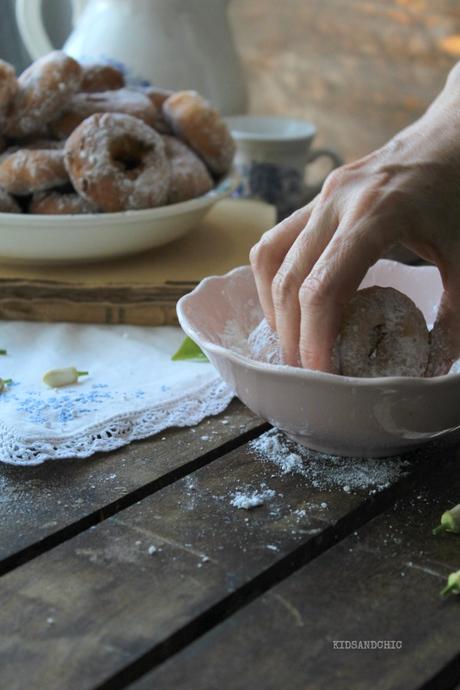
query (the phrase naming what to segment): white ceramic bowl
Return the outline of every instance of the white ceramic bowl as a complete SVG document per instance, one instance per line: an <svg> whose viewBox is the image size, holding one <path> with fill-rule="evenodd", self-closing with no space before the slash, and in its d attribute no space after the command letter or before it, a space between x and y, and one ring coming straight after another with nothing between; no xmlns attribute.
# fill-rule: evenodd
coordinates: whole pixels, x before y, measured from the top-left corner
<svg viewBox="0 0 460 690"><path fill-rule="evenodd" d="M146 250L169 243L194 229L210 208L219 200L229 195L237 185L238 179L234 173L220 180L215 188L205 195L183 202L150 209L112 213L72 215L39 215L0 213L0 262L39 264L74 263L113 258Z"/></svg>
<svg viewBox="0 0 460 690"><path fill-rule="evenodd" d="M223 276L207 278L192 292L181 299L178 305L178 314L183 330L197 342L241 400L254 412L286 432L301 443L316 450L341 455L379 457L398 454L433 439L453 434L460 429L460 373L428 379L403 377L371 378L352 378L286 366L277 366L253 361L226 346L224 332L229 322L235 322L247 335L263 317L250 267L241 267ZM431 327L442 290L438 269L430 267L412 267L390 261L381 260L368 273L361 287L373 285L392 286L407 294L424 313L427 322Z"/></svg>

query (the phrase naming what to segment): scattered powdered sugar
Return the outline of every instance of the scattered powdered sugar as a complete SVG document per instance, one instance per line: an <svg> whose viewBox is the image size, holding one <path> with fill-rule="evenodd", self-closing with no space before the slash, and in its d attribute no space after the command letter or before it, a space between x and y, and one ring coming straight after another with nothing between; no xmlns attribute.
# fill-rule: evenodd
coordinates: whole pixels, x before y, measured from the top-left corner
<svg viewBox="0 0 460 690"><path fill-rule="evenodd" d="M346 493L362 489L371 489L371 493L383 490L396 480L403 474L408 462L398 457L373 459L369 458L352 458L329 455L312 451L289 439L277 429L272 429L250 443L251 450L261 459L275 464L283 474L292 473L301 475L315 488L321 490L341 489Z"/></svg>
<svg viewBox="0 0 460 690"><path fill-rule="evenodd" d="M260 490L256 490L236 491L233 496L231 503L235 508L249 510L262 505L266 502L274 498L277 493L273 490L262 486Z"/></svg>

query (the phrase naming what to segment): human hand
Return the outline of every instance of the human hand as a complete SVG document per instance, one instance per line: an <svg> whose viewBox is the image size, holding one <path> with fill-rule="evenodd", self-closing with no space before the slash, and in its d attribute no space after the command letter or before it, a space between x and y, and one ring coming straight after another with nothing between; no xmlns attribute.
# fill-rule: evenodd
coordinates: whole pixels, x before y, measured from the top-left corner
<svg viewBox="0 0 460 690"><path fill-rule="evenodd" d="M445 374L446 360L452 361L460 351L460 75L451 73L445 89L423 117L380 149L361 159L336 170L328 177L322 191L314 200L266 233L251 251L250 258L262 307L270 326L278 332L285 363L333 372L332 351L341 323L344 309L358 287L368 269L394 245L399 243L440 268L444 292L432 337L433 345L428 375Z"/></svg>

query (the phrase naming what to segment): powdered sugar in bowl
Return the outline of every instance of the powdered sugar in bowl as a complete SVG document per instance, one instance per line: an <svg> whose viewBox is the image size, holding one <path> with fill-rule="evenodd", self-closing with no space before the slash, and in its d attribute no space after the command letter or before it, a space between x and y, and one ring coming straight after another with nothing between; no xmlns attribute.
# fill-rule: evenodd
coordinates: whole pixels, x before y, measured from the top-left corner
<svg viewBox="0 0 460 690"><path fill-rule="evenodd" d="M340 455L380 457L398 454L434 439L456 435L460 430L460 372L432 378L406 377L354 378L251 360L246 339L263 317L251 270L246 265L223 276L207 278L191 293L182 298L178 305L178 316L183 329L204 350L223 378L250 409L310 448ZM382 259L369 271L362 286L393 287L408 295L421 310L431 327L443 287L437 269L430 267L413 267Z"/></svg>

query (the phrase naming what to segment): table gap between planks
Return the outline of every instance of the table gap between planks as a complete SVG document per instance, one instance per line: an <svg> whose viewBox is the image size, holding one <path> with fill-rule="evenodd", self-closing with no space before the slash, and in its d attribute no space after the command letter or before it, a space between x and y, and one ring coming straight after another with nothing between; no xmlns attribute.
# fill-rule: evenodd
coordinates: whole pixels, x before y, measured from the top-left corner
<svg viewBox="0 0 460 690"><path fill-rule="evenodd" d="M460 598L440 599L439 592L449 572L460 567L460 536L430 533L445 508L460 501L459 449L435 446L408 456L404 474L382 490L318 488L303 475L286 473L258 456L250 444L269 427L235 400L225 413L205 421L193 429L176 429L111 453L82 460L54 461L31 469L0 465L0 688L11 690L224 689L305 690L454 690L460 681ZM239 510L231 504L235 491L266 486L276 492L273 498L253 510ZM334 649L335 641L401 640L401 649Z"/></svg>

